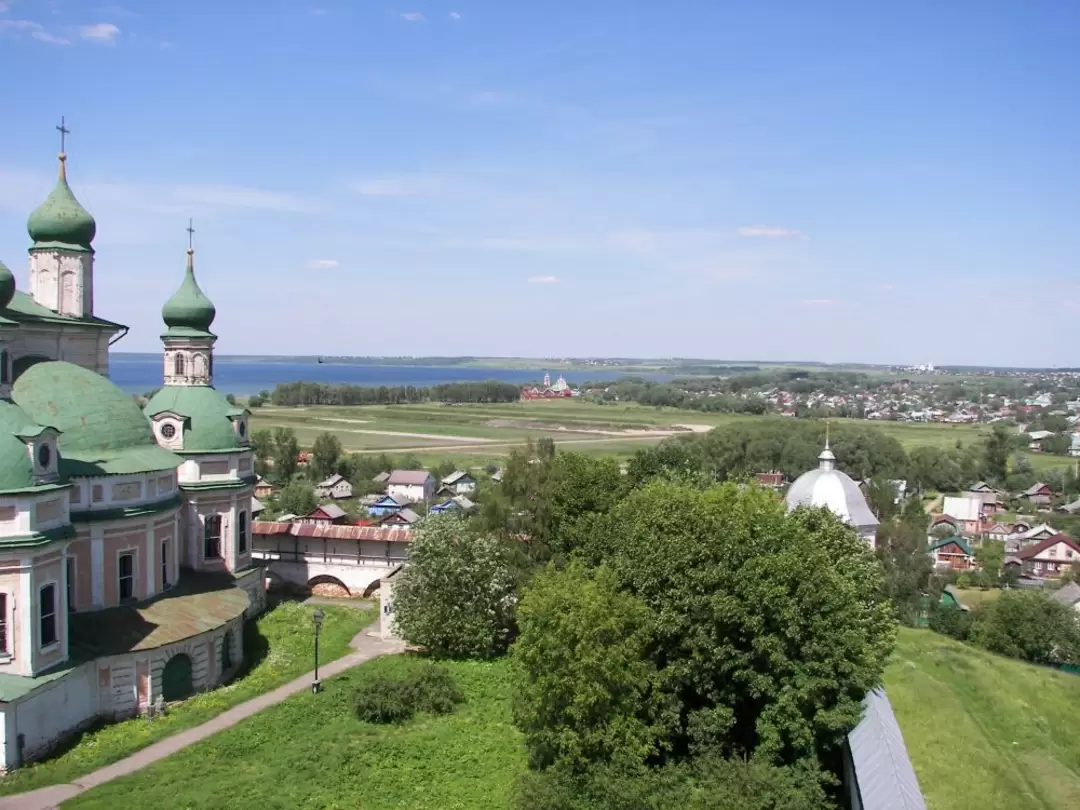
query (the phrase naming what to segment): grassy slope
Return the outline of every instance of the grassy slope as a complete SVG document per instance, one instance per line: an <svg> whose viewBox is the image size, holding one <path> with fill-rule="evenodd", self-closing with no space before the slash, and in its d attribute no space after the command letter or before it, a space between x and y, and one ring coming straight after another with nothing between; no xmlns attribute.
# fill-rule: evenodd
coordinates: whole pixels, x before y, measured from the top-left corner
<svg viewBox="0 0 1080 810"><path fill-rule="evenodd" d="M930 810L1067 810L1080 806L1080 725L1072 721L1080 701L1080 678L990 654L927 631L903 629L897 650L885 674L885 684Z"/></svg>
<svg viewBox="0 0 1080 810"><path fill-rule="evenodd" d="M326 681L322 695L300 694L140 772L101 786L65 804L63 808L117 808L138 794L140 806L217 810L260 808L267 810L346 809L505 810L515 778L527 765L519 733L512 727L506 662L447 664L467 700L452 715L439 717L421 715L402 726L377 726L359 722L352 712L351 697L359 681L373 673L407 666L409 662L397 656L373 661Z"/></svg>
<svg viewBox="0 0 1080 810"><path fill-rule="evenodd" d="M311 615L315 608L286 602L249 624L245 630L245 653L254 665L246 674L224 687L200 694L171 709L166 716L152 721L136 718L102 727L84 734L63 753L51 759L16 771L0 780L0 796L18 793L53 784L64 783L130 755L156 741L205 722L229 708L295 679L311 669L313 662ZM325 617L320 643L320 656L323 661L335 660L349 652L348 642L363 628L376 619L375 609L322 605ZM165 802L159 806L176 806Z"/></svg>

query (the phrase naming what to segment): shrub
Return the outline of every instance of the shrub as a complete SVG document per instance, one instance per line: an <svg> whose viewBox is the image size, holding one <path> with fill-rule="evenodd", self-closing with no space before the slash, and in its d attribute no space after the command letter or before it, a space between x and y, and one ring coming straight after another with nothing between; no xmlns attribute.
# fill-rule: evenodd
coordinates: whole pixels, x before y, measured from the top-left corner
<svg viewBox="0 0 1080 810"><path fill-rule="evenodd" d="M403 673L391 673L374 676L357 690L354 696L354 707L358 718L366 722L382 724L398 724L406 722L417 712L425 712L433 714L449 714L463 698L449 672L429 662Z"/></svg>
<svg viewBox="0 0 1080 810"><path fill-rule="evenodd" d="M971 635L972 641L992 652L1040 664L1073 664L1080 661L1080 624L1072 608L1049 598L1045 592L1011 590L1002 594L998 600L985 608L976 619Z"/></svg>
<svg viewBox="0 0 1080 810"><path fill-rule="evenodd" d="M963 641L969 638L973 624L973 617L970 612L963 610L952 604L946 604L939 602L933 602L930 607L928 622L930 629L941 634Z"/></svg>

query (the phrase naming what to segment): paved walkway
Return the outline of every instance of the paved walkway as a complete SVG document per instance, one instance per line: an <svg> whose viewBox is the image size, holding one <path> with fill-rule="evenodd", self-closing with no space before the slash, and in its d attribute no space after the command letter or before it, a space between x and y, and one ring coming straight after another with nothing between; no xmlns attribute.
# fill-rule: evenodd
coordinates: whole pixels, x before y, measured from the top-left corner
<svg viewBox="0 0 1080 810"><path fill-rule="evenodd" d="M234 725L268 707L281 702L291 695L310 689L314 673L309 673L272 691L231 708L206 723L178 733L151 745L122 760L78 778L72 783L51 786L21 794L0 798L0 810L54 810L63 802L89 789L139 770L184 748ZM405 647L399 642L385 641L376 636L377 625L360 633L350 642L353 652L320 668L320 679L325 679L381 655L401 652Z"/></svg>

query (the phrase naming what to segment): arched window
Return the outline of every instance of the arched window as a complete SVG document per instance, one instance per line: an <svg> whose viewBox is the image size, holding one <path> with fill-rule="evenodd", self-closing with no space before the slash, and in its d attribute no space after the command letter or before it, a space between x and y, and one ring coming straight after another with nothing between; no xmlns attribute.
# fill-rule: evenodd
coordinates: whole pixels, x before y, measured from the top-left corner
<svg viewBox="0 0 1080 810"><path fill-rule="evenodd" d="M10 383L9 351L5 349L0 352L0 383Z"/></svg>
<svg viewBox="0 0 1080 810"><path fill-rule="evenodd" d="M204 520L204 559L217 559L221 557L220 549L221 531L221 527L222 521L220 515L207 515Z"/></svg>
<svg viewBox="0 0 1080 810"><path fill-rule="evenodd" d="M248 546L248 516L246 511L239 512L238 527L238 553L243 554L247 552Z"/></svg>
<svg viewBox="0 0 1080 810"><path fill-rule="evenodd" d="M174 357L174 374L177 376L182 376L185 372L185 359L183 355L178 352Z"/></svg>

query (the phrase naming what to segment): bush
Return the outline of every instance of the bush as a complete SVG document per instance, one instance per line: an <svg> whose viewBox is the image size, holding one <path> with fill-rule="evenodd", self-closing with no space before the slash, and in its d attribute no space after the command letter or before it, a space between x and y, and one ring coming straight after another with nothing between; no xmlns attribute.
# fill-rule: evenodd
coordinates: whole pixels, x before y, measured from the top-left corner
<svg viewBox="0 0 1080 810"><path fill-rule="evenodd" d="M399 724L411 719L415 713L448 714L464 699L449 672L441 667L428 663L403 674L380 674L361 686L354 695L354 707L358 718L366 722L381 724Z"/></svg>
<svg viewBox="0 0 1080 810"><path fill-rule="evenodd" d="M1080 661L1080 624L1072 608L1049 598L1045 592L1010 590L980 612L975 621L971 636L973 642L992 652L1039 664L1074 664Z"/></svg>
<svg viewBox="0 0 1080 810"><path fill-rule="evenodd" d="M931 603L928 622L930 629L941 634L963 641L967 640L971 633L973 622L973 617L970 612L963 610L952 604L945 604L940 602Z"/></svg>
<svg viewBox="0 0 1080 810"><path fill-rule="evenodd" d="M830 780L812 765L777 766L758 760L726 760L713 756L706 756L694 762L653 768L643 767L624 769L606 765L596 766L582 773L559 767L524 774L518 781L515 800L517 810L643 810L677 808L688 810L823 810L835 806L827 800L824 787Z"/></svg>

